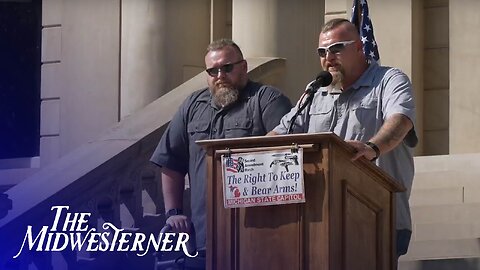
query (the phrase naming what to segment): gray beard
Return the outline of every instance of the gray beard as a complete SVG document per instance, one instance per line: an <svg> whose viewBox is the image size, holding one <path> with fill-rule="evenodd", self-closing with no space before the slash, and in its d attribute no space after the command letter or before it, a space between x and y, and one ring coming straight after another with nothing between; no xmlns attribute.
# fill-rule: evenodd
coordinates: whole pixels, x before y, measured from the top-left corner
<svg viewBox="0 0 480 270"><path fill-rule="evenodd" d="M217 87L219 88L216 88L213 94L213 100L216 105L222 108L228 107L230 105L234 103L238 100L239 96L239 90L235 88L221 87Z"/></svg>
<svg viewBox="0 0 480 270"><path fill-rule="evenodd" d="M343 73L339 71L340 72L336 72L333 74L333 81L330 85L329 87L330 91L328 91L332 94L337 94L343 92L343 81L344 77Z"/></svg>

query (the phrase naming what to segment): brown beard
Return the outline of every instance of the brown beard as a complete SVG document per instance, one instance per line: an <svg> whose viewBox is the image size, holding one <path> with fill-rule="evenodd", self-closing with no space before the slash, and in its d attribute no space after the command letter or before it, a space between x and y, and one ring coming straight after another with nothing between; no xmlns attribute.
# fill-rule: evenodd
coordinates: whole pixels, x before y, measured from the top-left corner
<svg viewBox="0 0 480 270"><path fill-rule="evenodd" d="M338 70L340 71L333 72L331 73L333 77L332 85L339 85L341 88L342 82L343 84L344 75L343 70Z"/></svg>
<svg viewBox="0 0 480 270"><path fill-rule="evenodd" d="M223 108L227 107L237 101L239 97L239 90L235 88L220 86L216 86L213 92L213 100L216 105Z"/></svg>

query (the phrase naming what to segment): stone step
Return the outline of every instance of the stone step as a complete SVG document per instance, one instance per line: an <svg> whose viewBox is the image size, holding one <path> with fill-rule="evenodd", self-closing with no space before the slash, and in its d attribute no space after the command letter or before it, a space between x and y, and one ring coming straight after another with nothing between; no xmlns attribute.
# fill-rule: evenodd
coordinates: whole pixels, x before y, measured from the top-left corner
<svg viewBox="0 0 480 270"><path fill-rule="evenodd" d="M399 270L424 270L461 269L467 270L480 269L480 213L480 154L462 154L460 155L415 157L415 163L416 171L410 199L413 227L412 239L408 253L400 258Z"/></svg>
<svg viewBox="0 0 480 270"><path fill-rule="evenodd" d="M464 203L462 204L458 204L435 206L425 205L427 206L417 206L411 207L412 220L414 224L448 224L453 222L460 223L469 223L480 222L480 203Z"/></svg>
<svg viewBox="0 0 480 270"><path fill-rule="evenodd" d="M419 189L414 187L411 192L410 198L409 200L411 207L417 206L434 205L459 204L464 203L464 195L465 187L446 187L440 188L434 187L427 189Z"/></svg>
<svg viewBox="0 0 480 270"><path fill-rule="evenodd" d="M444 259L463 258L476 258L480 257L480 245L478 239L470 239L441 240L414 241L410 243L408 254L400 257L399 262L426 260Z"/></svg>
<svg viewBox="0 0 480 270"><path fill-rule="evenodd" d="M430 206L412 207L413 227L413 233L409 251L406 255L401 257L401 261L414 261L443 259L480 257L480 244L478 240L480 237L480 204L457 204L459 205ZM404 269L415 269L419 265L423 267L423 263L419 264L404 264L411 268ZM469 269L467 268L449 268L452 269ZM433 262L429 265L436 265ZM417 268L422 270L426 268Z"/></svg>
<svg viewBox="0 0 480 270"><path fill-rule="evenodd" d="M410 204L412 207L416 206L433 205L437 205L439 206L449 204L459 204L463 203L468 204L480 203L480 183L475 185L462 187L444 187L440 188L420 189L413 188L411 192L410 200Z"/></svg>
<svg viewBox="0 0 480 270"><path fill-rule="evenodd" d="M449 155L429 156L419 156L414 158L416 172L420 173L424 172L435 171L444 171L461 170L467 168L479 170L480 168L480 154L476 153L470 154L453 154Z"/></svg>
<svg viewBox="0 0 480 270"><path fill-rule="evenodd" d="M434 188L445 187L472 186L480 186L480 169L472 169L465 167L460 170L439 171L419 172L415 172L412 188L415 189L422 189L436 187Z"/></svg>
<svg viewBox="0 0 480 270"><path fill-rule="evenodd" d="M476 270L480 269L480 258L458 258L454 259L444 259L430 260L408 261L400 261L398 265L398 270Z"/></svg>
<svg viewBox="0 0 480 270"><path fill-rule="evenodd" d="M477 222L467 223L453 223L443 224L439 223L427 224L413 224L413 230L412 241L416 242L419 241L451 240L469 239L480 238L480 224L477 220Z"/></svg>
<svg viewBox="0 0 480 270"><path fill-rule="evenodd" d="M417 206L411 208L413 228L412 242L425 241L432 241L468 239L480 238L480 204L476 203L470 204L460 204L437 206Z"/></svg>

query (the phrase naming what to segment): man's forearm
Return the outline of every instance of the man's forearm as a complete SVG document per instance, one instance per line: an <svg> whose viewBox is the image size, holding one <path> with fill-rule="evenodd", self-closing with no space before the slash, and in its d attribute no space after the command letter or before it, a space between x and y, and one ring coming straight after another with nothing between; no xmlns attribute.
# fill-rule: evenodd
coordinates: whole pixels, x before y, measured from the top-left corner
<svg viewBox="0 0 480 270"><path fill-rule="evenodd" d="M404 115L400 114L394 114L387 119L382 126L378 132L368 141L372 142L379 147L380 151L382 154L390 151L403 141L403 140L409 131L413 126L413 124L409 118Z"/></svg>
<svg viewBox="0 0 480 270"><path fill-rule="evenodd" d="M273 136L280 135L278 133L272 130L273 131L269 131L266 135L267 136Z"/></svg>
<svg viewBox="0 0 480 270"><path fill-rule="evenodd" d="M170 209L183 209L183 196L185 184L185 179L182 174L164 167L161 173L162 183L162 187L165 209L166 212Z"/></svg>

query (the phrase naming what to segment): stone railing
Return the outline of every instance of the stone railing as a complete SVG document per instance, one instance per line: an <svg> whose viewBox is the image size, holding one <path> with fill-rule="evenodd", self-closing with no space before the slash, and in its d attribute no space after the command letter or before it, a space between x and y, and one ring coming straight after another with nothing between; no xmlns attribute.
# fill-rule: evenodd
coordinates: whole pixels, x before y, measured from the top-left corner
<svg viewBox="0 0 480 270"><path fill-rule="evenodd" d="M66 249L60 252L54 252L42 250L28 251L28 241L17 259L11 258L18 253L24 240L28 226L32 228L33 241L41 242L36 237L44 225L51 227L56 215L51 206L69 206L68 212L75 213L91 213L85 226L102 231L102 225L106 222L114 224L117 228L148 233L159 231L164 221L162 200L158 169L148 161L168 123L177 109L186 97L195 90L206 86L205 74L200 74L153 102L140 111L124 119L97 139L81 146L5 192L6 197L11 201L6 214L0 221L0 269L90 269L89 265L94 265L96 269L147 269L153 266L153 256L137 257L124 252L88 252ZM285 59L253 58L248 60L250 70L249 74L252 79L274 85L285 69ZM48 233L44 241L48 241Z"/></svg>

